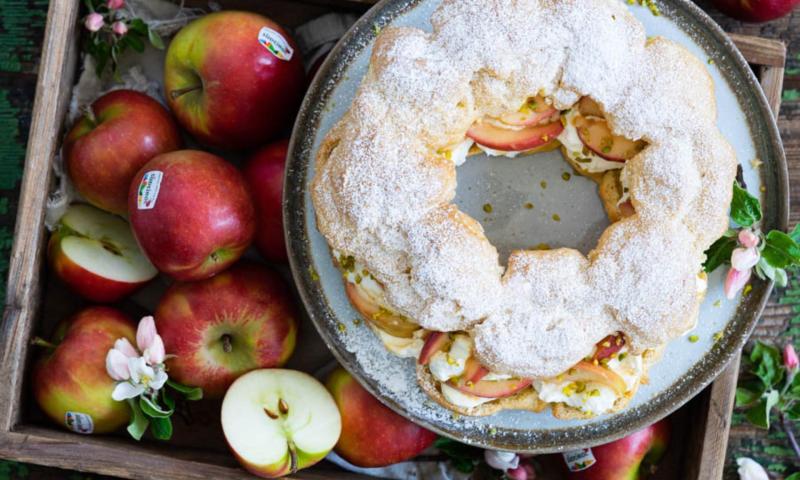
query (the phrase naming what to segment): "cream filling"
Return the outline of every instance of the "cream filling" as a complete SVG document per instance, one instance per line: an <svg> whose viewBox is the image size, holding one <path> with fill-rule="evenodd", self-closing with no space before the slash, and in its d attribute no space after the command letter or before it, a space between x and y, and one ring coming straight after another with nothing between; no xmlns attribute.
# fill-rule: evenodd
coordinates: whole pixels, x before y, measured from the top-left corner
<svg viewBox="0 0 800 480"><path fill-rule="evenodd" d="M590 173L604 172L610 170L623 168L626 163L609 161L590 151L585 155L583 152L585 145L581 140L577 130L572 121L578 113L576 109L572 109L561 117L565 119L565 127L557 138L561 143L570 159L580 166L580 168Z"/></svg>
<svg viewBox="0 0 800 480"><path fill-rule="evenodd" d="M622 168L620 172L620 184L622 188L622 194L620 198L617 203L617 207L630 199L630 193L628 177L628 172L626 168Z"/></svg>
<svg viewBox="0 0 800 480"><path fill-rule="evenodd" d="M460 166L465 162L471 148L474 142L471 138L466 138L462 142L449 149L449 158L456 166Z"/></svg>
<svg viewBox="0 0 800 480"><path fill-rule="evenodd" d="M387 350L402 358L418 358L425 343L422 335L426 332L422 329L415 331L413 338L407 338L397 337L390 334L377 327L372 327L378 336Z"/></svg>
<svg viewBox="0 0 800 480"><path fill-rule="evenodd" d="M466 408L472 408L491 401L495 399L489 398L481 397L462 392L444 383L440 384L442 396L450 403L459 407Z"/></svg>
<svg viewBox="0 0 800 480"><path fill-rule="evenodd" d="M467 359L471 356L472 350L472 340L466 335L456 335L448 352L440 351L433 355L430 360L428 365L431 373L435 379L441 382L445 382L452 378L459 376L463 373Z"/></svg>
<svg viewBox="0 0 800 480"><path fill-rule="evenodd" d="M505 151L492 149L478 143L474 144L483 151L490 156L504 156L510 158L514 158L525 152L523 151Z"/></svg>

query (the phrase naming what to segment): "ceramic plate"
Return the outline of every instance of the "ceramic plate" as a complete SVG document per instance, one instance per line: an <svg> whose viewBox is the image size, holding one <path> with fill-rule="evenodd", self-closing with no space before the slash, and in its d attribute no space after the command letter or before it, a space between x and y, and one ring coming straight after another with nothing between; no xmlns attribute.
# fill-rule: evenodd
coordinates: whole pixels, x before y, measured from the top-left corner
<svg viewBox="0 0 800 480"><path fill-rule="evenodd" d="M613 440L670 414L712 381L748 337L768 297L772 285L756 280L749 295L737 302L724 300L722 269L711 275L708 294L703 304L696 329L690 333L700 339L693 344L684 336L669 343L661 360L650 369L650 383L642 386L627 408L616 413L585 420L561 421L544 412L504 411L493 416L477 418L457 416L430 400L416 385L413 360L397 358L387 352L366 325L352 322L358 317L345 296L342 277L333 264L328 245L315 226L315 218L308 187L314 175L316 150L327 132L346 111L365 72L377 30L387 25L410 26L430 30L429 17L441 0L383 1L370 10L337 45L315 78L296 123L289 154L284 203L285 224L293 275L311 318L331 351L372 393L397 412L445 436L478 446L543 453ZM497 247L503 260L513 247L529 247L540 243L577 248L587 254L608 224L593 182L574 174L565 182L563 173L572 171L558 151L513 161L502 158L472 158L456 170L458 183L456 205L481 222L490 241ZM629 6L650 35L661 35L682 44L703 61L714 59L707 65L715 83L720 128L737 153L750 192L763 191L764 229L786 228L788 207L786 166L778 131L760 87L742 56L714 22L688 0L667 0L658 2L663 15L656 17L645 7ZM765 164L755 171L749 161L759 157ZM481 206L491 202L494 212L486 215ZM532 211L521 207L526 201L534 204ZM722 338L714 342L716 332L721 332Z"/></svg>

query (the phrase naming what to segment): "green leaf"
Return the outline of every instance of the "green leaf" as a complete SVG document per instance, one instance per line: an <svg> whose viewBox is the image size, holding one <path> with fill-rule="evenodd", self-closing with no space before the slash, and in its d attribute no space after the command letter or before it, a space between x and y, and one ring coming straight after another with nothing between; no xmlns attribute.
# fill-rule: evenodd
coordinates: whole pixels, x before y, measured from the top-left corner
<svg viewBox="0 0 800 480"><path fill-rule="evenodd" d="M172 397L168 392L169 391L165 388L164 387L161 391L161 395L164 403L169 410L174 411L175 407L175 401Z"/></svg>
<svg viewBox="0 0 800 480"><path fill-rule="evenodd" d="M466 445L444 437L440 437L435 441L434 446L448 458L455 469L463 473L472 473L475 469L475 467L483 456L482 450L477 448Z"/></svg>
<svg viewBox="0 0 800 480"><path fill-rule="evenodd" d="M136 19L131 20L128 26L130 31L137 33L143 36L147 33L148 29L149 29L147 25L143 20L139 18L134 18Z"/></svg>
<svg viewBox="0 0 800 480"><path fill-rule="evenodd" d="M789 235L796 243L800 244L800 223L798 223L789 234Z"/></svg>
<svg viewBox="0 0 800 480"><path fill-rule="evenodd" d="M194 401L201 400L203 397L203 392L201 388L197 387L192 387L188 386L175 382L171 380L167 380L167 385L168 385L175 390L183 394L187 400Z"/></svg>
<svg viewBox="0 0 800 480"><path fill-rule="evenodd" d="M772 266L776 268L785 268L794 264L800 264L800 245L787 234L777 230L773 230L768 233L765 238L765 246L762 252L762 257Z"/></svg>
<svg viewBox="0 0 800 480"><path fill-rule="evenodd" d="M172 409L165 410L159 405L146 395L142 395L140 398L139 405L146 416L153 418L166 418L170 416L175 411Z"/></svg>
<svg viewBox="0 0 800 480"><path fill-rule="evenodd" d="M788 280L788 276L786 270L782 269L775 269L775 276L774 280L776 285L781 288L786 287Z"/></svg>
<svg viewBox="0 0 800 480"><path fill-rule="evenodd" d="M736 406L739 407L749 406L756 401L762 396L763 392L763 387L760 391L758 390L751 390L747 388L741 387L737 387L735 397Z"/></svg>
<svg viewBox="0 0 800 480"><path fill-rule="evenodd" d="M153 418L152 421L152 425L151 430L155 438L159 440L170 440L172 436L173 430L172 421L168 418Z"/></svg>
<svg viewBox="0 0 800 480"><path fill-rule="evenodd" d="M154 30L148 28L147 33L150 44L155 48L160 50L164 50L165 46L162 39Z"/></svg>
<svg viewBox="0 0 800 480"><path fill-rule="evenodd" d="M127 429L132 438L136 440L140 440L147 429L149 424L148 420L143 413L137 402L133 399L128 399L128 403L131 409L131 419Z"/></svg>
<svg viewBox="0 0 800 480"><path fill-rule="evenodd" d="M780 395L776 390L770 390L751 408L745 413L747 419L754 425L764 428L769 429L770 421L770 414L772 409L778 402Z"/></svg>
<svg viewBox="0 0 800 480"><path fill-rule="evenodd" d="M800 480L800 472L796 472L786 477L785 478L784 480Z"/></svg>
<svg viewBox="0 0 800 480"><path fill-rule="evenodd" d="M710 273L720 266L730 262L733 249L736 247L737 243L735 238L724 236L714 242L705 253L706 259L703 265L705 272Z"/></svg>
<svg viewBox="0 0 800 480"><path fill-rule="evenodd" d="M735 182L733 186L733 195L730 208L730 215L732 220L737 224L744 227L751 226L762 218L762 214L759 200L742 188Z"/></svg>
<svg viewBox="0 0 800 480"><path fill-rule="evenodd" d="M784 410L785 414L792 420L795 421L800 420L800 403L793 403L792 406Z"/></svg>
<svg viewBox="0 0 800 480"><path fill-rule="evenodd" d="M775 385L779 384L783 378L783 371L781 354L777 348L765 344L759 341L757 341L750 354L749 359L755 368L753 372L763 383L766 389L770 389Z"/></svg>
<svg viewBox="0 0 800 480"><path fill-rule="evenodd" d="M135 51L140 53L144 51L145 45L142 39L138 35L134 34L128 34L120 41L125 40L127 44Z"/></svg>

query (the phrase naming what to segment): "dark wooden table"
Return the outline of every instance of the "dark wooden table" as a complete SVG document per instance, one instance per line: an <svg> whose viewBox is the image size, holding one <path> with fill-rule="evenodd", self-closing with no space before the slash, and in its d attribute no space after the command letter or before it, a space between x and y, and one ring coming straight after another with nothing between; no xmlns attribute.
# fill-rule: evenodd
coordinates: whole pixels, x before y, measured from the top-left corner
<svg viewBox="0 0 800 480"><path fill-rule="evenodd" d="M21 175L34 95L37 70L48 0L0 0L0 241L0 294L5 295L4 283L16 212L19 181ZM791 196L791 225L800 221L800 7L792 15L763 25L748 25L728 19L714 10L707 0L696 2L712 15L727 31L783 40L788 48L788 55L784 94L779 123L790 168ZM734 466L735 457L748 456L755 458L777 475L800 471L800 463L794 457L782 432L776 429L768 432L748 426L744 421L740 412L735 412L730 437L726 478L737 479ZM796 282L793 291L776 292L753 337L779 344L800 339L800 286ZM85 475L0 461L0 480L15 478L57 478L82 479Z"/></svg>

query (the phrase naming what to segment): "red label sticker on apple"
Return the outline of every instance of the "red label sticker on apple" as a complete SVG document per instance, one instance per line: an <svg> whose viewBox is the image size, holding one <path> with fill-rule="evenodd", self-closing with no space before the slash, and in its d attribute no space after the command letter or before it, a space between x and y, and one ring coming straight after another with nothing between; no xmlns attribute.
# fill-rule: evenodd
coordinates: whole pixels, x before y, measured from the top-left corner
<svg viewBox="0 0 800 480"><path fill-rule="evenodd" d="M65 425L73 432L81 434L91 434L93 431L93 421L91 416L83 413L67 411L65 414Z"/></svg>
<svg viewBox="0 0 800 480"><path fill-rule="evenodd" d="M258 41L271 53L280 60L289 61L293 56L293 50L288 41L278 32L267 27L262 27L258 35Z"/></svg>
<svg viewBox="0 0 800 480"><path fill-rule="evenodd" d="M148 171L143 176L138 188L137 199L137 209L142 210L154 208L159 192L161 182L163 178L163 172L159 171Z"/></svg>
<svg viewBox="0 0 800 480"><path fill-rule="evenodd" d="M593 455L591 448L577 450L563 453L563 457L568 468L571 472L575 472L587 469L597 461Z"/></svg>

